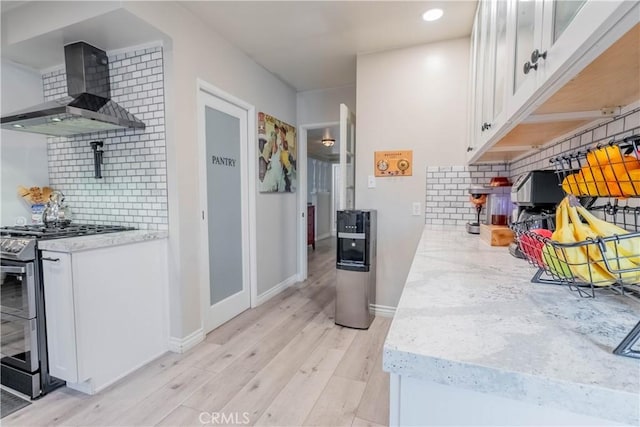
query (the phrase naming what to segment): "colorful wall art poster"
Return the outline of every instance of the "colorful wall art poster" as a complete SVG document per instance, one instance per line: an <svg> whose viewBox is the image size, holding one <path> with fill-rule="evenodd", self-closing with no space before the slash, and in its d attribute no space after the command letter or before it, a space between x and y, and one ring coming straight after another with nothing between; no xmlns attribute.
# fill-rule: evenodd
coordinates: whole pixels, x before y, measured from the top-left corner
<svg viewBox="0 0 640 427"><path fill-rule="evenodd" d="M297 179L297 160L296 137L296 128L261 111L258 115L258 164L259 191L263 193L292 193L296 191Z"/></svg>

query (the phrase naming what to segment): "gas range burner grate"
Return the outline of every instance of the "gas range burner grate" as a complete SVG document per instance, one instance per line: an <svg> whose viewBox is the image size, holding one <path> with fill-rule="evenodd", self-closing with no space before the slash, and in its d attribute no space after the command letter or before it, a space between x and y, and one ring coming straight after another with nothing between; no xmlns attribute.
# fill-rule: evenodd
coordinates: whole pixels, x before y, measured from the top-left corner
<svg viewBox="0 0 640 427"><path fill-rule="evenodd" d="M26 237L30 236L42 239L46 239L81 236L115 232L122 231L135 230L131 227L107 225L85 224L70 224L65 226L47 227L43 225L28 225L22 226L0 227L0 232L3 236L20 237Z"/></svg>

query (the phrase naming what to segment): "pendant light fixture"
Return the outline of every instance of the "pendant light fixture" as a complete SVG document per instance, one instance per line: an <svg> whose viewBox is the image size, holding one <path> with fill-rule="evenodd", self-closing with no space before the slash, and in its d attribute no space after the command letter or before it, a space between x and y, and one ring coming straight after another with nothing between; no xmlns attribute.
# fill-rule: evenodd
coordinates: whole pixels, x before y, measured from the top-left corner
<svg viewBox="0 0 640 427"><path fill-rule="evenodd" d="M322 144L326 146L327 147L332 147L335 143L335 139L326 137L322 139Z"/></svg>

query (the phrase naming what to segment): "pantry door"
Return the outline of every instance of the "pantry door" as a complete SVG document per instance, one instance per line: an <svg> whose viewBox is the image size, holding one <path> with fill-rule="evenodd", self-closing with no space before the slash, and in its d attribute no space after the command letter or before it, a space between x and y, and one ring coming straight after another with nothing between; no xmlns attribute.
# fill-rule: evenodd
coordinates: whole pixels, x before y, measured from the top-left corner
<svg viewBox="0 0 640 427"><path fill-rule="evenodd" d="M206 334L250 307L251 297L250 283L249 234L247 154L248 142L248 111L220 97L202 90L199 93L199 133L201 161L200 173L202 214L202 271L203 329Z"/></svg>

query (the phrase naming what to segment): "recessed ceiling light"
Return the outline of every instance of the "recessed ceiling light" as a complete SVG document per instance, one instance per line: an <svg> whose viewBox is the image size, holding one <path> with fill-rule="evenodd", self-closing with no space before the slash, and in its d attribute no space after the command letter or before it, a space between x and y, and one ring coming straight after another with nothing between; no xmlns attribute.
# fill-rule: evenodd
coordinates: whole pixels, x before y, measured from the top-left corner
<svg viewBox="0 0 640 427"><path fill-rule="evenodd" d="M440 19L443 15L443 11L442 9L434 8L436 9L431 9L425 12L422 16L423 20L428 21L434 21Z"/></svg>
<svg viewBox="0 0 640 427"><path fill-rule="evenodd" d="M14 124L13 127L18 128L23 128L24 126L20 124Z"/></svg>
<svg viewBox="0 0 640 427"><path fill-rule="evenodd" d="M51 119L53 123L54 122L61 122L62 120L61 118L55 117Z"/></svg>

